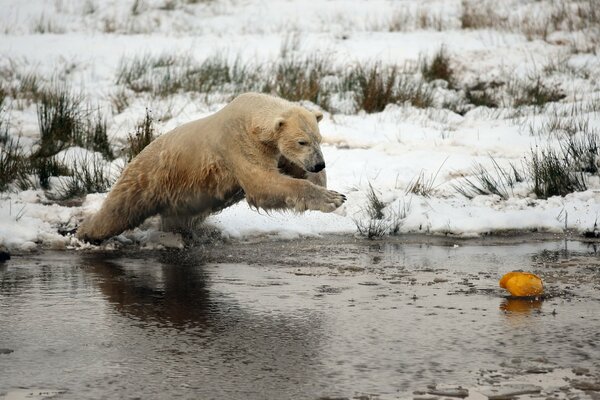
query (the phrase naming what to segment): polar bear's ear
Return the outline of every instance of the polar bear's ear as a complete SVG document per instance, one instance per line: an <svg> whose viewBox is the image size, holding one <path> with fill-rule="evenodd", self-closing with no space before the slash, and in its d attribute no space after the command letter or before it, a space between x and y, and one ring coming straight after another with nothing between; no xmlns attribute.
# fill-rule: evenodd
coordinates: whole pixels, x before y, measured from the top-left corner
<svg viewBox="0 0 600 400"><path fill-rule="evenodd" d="M278 117L275 121L275 125L274 127L276 132L278 132L285 126L286 122L284 118L282 117Z"/></svg>
<svg viewBox="0 0 600 400"><path fill-rule="evenodd" d="M316 118L317 122L320 122L323 118L323 113L317 110L314 110L313 112Z"/></svg>

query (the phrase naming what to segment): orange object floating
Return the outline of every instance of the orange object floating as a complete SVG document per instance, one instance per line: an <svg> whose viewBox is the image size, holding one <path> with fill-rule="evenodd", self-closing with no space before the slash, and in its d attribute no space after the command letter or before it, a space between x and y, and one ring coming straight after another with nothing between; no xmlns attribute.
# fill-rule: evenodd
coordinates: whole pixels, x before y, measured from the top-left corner
<svg viewBox="0 0 600 400"><path fill-rule="evenodd" d="M509 272L502 277L499 282L500 287L504 288L510 292L512 296L521 297L528 297L541 295L543 292L543 284L541 278L534 274L523 272Z"/></svg>

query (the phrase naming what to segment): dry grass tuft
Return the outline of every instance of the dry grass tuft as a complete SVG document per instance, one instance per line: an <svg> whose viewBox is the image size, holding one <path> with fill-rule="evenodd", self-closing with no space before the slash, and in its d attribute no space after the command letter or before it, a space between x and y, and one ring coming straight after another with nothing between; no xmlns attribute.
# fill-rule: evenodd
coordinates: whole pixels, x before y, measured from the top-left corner
<svg viewBox="0 0 600 400"><path fill-rule="evenodd" d="M150 111L147 109L144 119L137 124L134 132L128 135L127 142L127 147L123 150L127 160L129 162L136 156L149 144L157 137L153 118Z"/></svg>

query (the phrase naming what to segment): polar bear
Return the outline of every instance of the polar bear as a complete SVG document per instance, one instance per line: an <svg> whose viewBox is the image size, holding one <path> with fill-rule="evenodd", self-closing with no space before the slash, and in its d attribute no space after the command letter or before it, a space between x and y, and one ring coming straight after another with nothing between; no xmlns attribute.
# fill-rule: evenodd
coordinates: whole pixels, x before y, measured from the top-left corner
<svg viewBox="0 0 600 400"><path fill-rule="evenodd" d="M239 96L215 114L183 125L161 136L152 142L129 163L96 214L84 220L77 232L77 237L83 240L96 242L112 237L137 226L150 216L161 214L164 229L176 230L184 227L192 220L200 219L236 203L245 198L251 206L267 210L289 209L301 212L306 210L333 211L343 204L346 199L344 195L326 188L325 162L320 148L321 138L318 126L323 114L273 96L255 93L246 93Z"/></svg>

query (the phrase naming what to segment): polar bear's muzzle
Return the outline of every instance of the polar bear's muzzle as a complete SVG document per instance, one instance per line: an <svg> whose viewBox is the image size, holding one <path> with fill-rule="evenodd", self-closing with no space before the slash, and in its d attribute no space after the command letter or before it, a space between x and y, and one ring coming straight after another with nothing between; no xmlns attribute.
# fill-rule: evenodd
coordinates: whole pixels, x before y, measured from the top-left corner
<svg viewBox="0 0 600 400"><path fill-rule="evenodd" d="M309 172L313 172L314 173L322 171L324 168L325 170L325 162L320 162L313 167L309 169Z"/></svg>
<svg viewBox="0 0 600 400"><path fill-rule="evenodd" d="M325 162L321 150L317 147L313 147L313 151L311 156L305 164L305 170L309 172L313 172L314 173L322 171L325 167Z"/></svg>

